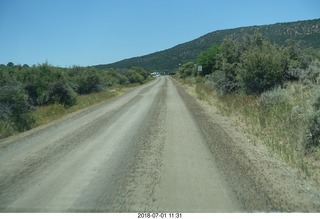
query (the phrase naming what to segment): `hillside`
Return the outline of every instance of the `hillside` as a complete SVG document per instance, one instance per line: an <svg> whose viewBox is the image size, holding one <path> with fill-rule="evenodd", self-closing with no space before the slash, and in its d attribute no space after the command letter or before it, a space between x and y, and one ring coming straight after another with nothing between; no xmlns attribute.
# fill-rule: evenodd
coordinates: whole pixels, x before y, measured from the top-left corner
<svg viewBox="0 0 320 219"><path fill-rule="evenodd" d="M93 66L99 68L129 68L134 66L141 67L148 70L167 71L171 71L175 70L179 67L179 63L184 63L188 61L194 61L199 54L210 47L213 43L221 43L225 37L239 38L246 34L253 34L254 32L258 32L271 41L278 44L283 44L286 40L291 39L300 42L303 46L307 47L320 48L320 19L314 19L316 20L311 20L283 23L279 23L268 25L244 27L224 30L220 30L209 33L194 40L181 44L169 49L143 56L132 58L109 64Z"/></svg>

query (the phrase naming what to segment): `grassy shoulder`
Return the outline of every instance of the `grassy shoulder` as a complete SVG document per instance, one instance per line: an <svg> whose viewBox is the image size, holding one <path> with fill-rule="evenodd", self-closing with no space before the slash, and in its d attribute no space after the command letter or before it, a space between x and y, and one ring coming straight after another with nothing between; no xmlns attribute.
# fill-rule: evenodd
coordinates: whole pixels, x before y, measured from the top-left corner
<svg viewBox="0 0 320 219"><path fill-rule="evenodd" d="M310 153L306 152L304 144L306 138L309 134L308 132L309 122L313 112L312 107L316 94L320 91L318 86L305 86L299 83L289 83L285 89L276 89L268 93L266 97L260 96L247 95L236 93L225 95L218 95L214 88L210 84L206 83L200 78L188 78L185 80L174 78L181 83L187 85L190 94L207 103L221 114L230 118L240 126L254 143L262 142L271 151L277 154L290 165L295 167L306 177L313 179L320 186L320 149L316 148Z"/></svg>
<svg viewBox="0 0 320 219"><path fill-rule="evenodd" d="M49 105L36 108L32 113L33 117L35 118L35 122L32 127L33 128L49 123L66 115L77 111L93 105L98 104L111 98L119 96L125 93L126 89L125 87L120 86L105 90L101 92L88 94L86 95L81 95L77 96L77 104L71 107L67 108L60 104L56 103Z"/></svg>
<svg viewBox="0 0 320 219"><path fill-rule="evenodd" d="M52 104L36 107L30 112L29 117L32 118L32 124L31 128L35 128L42 125L49 123L53 121L69 114L85 108L102 102L114 97L119 96L125 93L128 87L121 86L117 86L100 92L83 95L78 95L76 98L76 104L70 107L66 107L61 104L57 103L57 102ZM0 120L0 139L2 139L13 135L19 133L19 131L13 128L13 124L6 122Z"/></svg>
<svg viewBox="0 0 320 219"><path fill-rule="evenodd" d="M44 105L36 107L32 110L28 116L32 119L32 126L29 128L35 128L47 124L74 112L103 102L109 99L125 94L129 90L135 87L140 86L140 82L127 85L118 85L110 87L99 92L81 95L76 96L76 104L70 107L66 107L58 102L52 104ZM4 121L0 120L0 139L2 139L13 135L19 133L19 131L13 128L14 125ZM154 78L150 77L144 81L144 84L154 80Z"/></svg>
<svg viewBox="0 0 320 219"><path fill-rule="evenodd" d="M125 86L117 86L111 87L105 90L100 92L77 96L77 104L71 107L67 108L60 104L56 103L50 105L38 107L35 111L31 112L36 121L32 128L36 128L37 127L51 122L64 116L77 111L100 103L112 98L123 95L129 90L140 85L139 83L134 83L136 84L132 84ZM143 83L147 83L155 79L150 77Z"/></svg>

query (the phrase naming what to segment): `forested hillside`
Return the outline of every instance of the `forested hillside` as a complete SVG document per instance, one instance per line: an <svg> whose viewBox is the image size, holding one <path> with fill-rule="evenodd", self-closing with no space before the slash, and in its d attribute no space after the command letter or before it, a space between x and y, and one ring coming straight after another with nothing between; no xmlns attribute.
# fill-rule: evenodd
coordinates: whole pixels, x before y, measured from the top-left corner
<svg viewBox="0 0 320 219"><path fill-rule="evenodd" d="M242 38L245 35L251 35L256 32L262 35L272 42L279 44L282 44L289 39L299 42L304 47L320 48L320 19L313 20L301 21L286 23L280 23L268 25L244 27L232 29L214 31L189 42L184 43L163 51L157 52L144 56L127 59L110 64L94 66L100 68L129 68L135 66L141 67L148 70L163 71L171 71L179 69L179 64L185 63L189 61L195 61L198 55L205 50L212 46L212 44L220 44L225 38L230 37L236 39Z"/></svg>

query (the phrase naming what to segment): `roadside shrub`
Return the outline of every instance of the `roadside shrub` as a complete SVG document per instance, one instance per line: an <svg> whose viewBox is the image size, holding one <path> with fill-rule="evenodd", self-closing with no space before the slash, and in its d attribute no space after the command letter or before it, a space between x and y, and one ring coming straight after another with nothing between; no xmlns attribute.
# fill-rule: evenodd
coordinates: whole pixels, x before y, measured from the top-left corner
<svg viewBox="0 0 320 219"><path fill-rule="evenodd" d="M225 73L227 72L222 71L218 70L220 71L215 71L213 74L208 77L207 76L207 80L211 81L211 82L219 95L225 95L233 92L237 90L239 86L238 82L232 77L227 77L229 76Z"/></svg>
<svg viewBox="0 0 320 219"><path fill-rule="evenodd" d="M180 75L181 78L185 79L185 78L190 76L194 76L196 73L195 63L191 62L188 62L180 66L178 71Z"/></svg>
<svg viewBox="0 0 320 219"><path fill-rule="evenodd" d="M126 76L121 74L117 74L117 79L119 80L119 84L121 85L125 85L129 84L129 80Z"/></svg>
<svg viewBox="0 0 320 219"><path fill-rule="evenodd" d="M127 79L130 84L138 83L143 84L144 80L145 79L143 75L140 74L139 68L133 68L128 70L127 70L122 73L120 71L119 73L124 75ZM125 83L125 78L122 78L124 81Z"/></svg>
<svg viewBox="0 0 320 219"><path fill-rule="evenodd" d="M298 68L290 68L284 76L284 79L287 81L297 81L302 77L304 73L304 69Z"/></svg>
<svg viewBox="0 0 320 219"><path fill-rule="evenodd" d="M243 90L248 94L259 94L272 88L278 85L282 85L284 76L287 72L288 60L286 56L284 51L268 42L264 42L266 43L261 47L256 47L245 52L242 56L242 68L239 72L239 76Z"/></svg>
<svg viewBox="0 0 320 219"><path fill-rule="evenodd" d="M143 79L142 84L143 82L143 81L147 79L149 77L149 73L145 70L139 67L133 67L129 70L133 71L141 76L142 76Z"/></svg>
<svg viewBox="0 0 320 219"><path fill-rule="evenodd" d="M103 78L104 80L105 85L108 87L114 86L120 84L126 84L128 83L128 79L123 75L117 74L117 73L113 71L109 73ZM127 82L127 83L125 82L126 80Z"/></svg>
<svg viewBox="0 0 320 219"><path fill-rule="evenodd" d="M265 110L271 109L272 107L276 105L280 105L288 103L289 97L289 96L285 89L283 89L279 87L277 87L270 91L265 92L260 95L259 100L258 100L261 107Z"/></svg>
<svg viewBox="0 0 320 219"><path fill-rule="evenodd" d="M313 101L312 106L314 110L310 115L308 118L307 122L307 126L305 131L304 140L303 144L306 151L307 152L312 152L316 147L317 149L320 145L320 94L316 89L316 94Z"/></svg>
<svg viewBox="0 0 320 219"><path fill-rule="evenodd" d="M133 71L130 71L132 72L126 75L128 79L131 84L136 83L144 84L143 83L144 79L143 76Z"/></svg>
<svg viewBox="0 0 320 219"><path fill-rule="evenodd" d="M212 80L216 80L214 83L217 90L220 95L236 92L240 90L250 95L259 95L264 92L272 89L278 86L282 86L286 83L292 81L297 81L303 77L314 84L320 83L320 72L319 74L320 65L320 61L315 61L307 68L312 58L308 55L304 54L305 51L298 45L293 42L289 42L283 46L274 44L256 32L253 36L245 35L242 40L229 39L225 39L219 48L219 53L211 54L209 49L198 57L198 62L205 66L206 60L210 60L210 66L214 66L214 70ZM181 67L180 75L182 78L186 75Z"/></svg>
<svg viewBox="0 0 320 219"><path fill-rule="evenodd" d="M305 151L308 152L312 152L314 149L319 147L320 145L320 110L317 110L311 114L308 120L308 122L304 138L304 143L303 141Z"/></svg>
<svg viewBox="0 0 320 219"><path fill-rule="evenodd" d="M15 125L18 131L21 132L31 129L33 124L35 123L35 120L33 116L28 112L25 113L17 114L16 115L14 118Z"/></svg>
<svg viewBox="0 0 320 219"><path fill-rule="evenodd" d="M216 70L216 63L218 56L219 53L221 52L220 47L218 44L214 44L207 50L203 52L199 55L197 59L197 63L202 66L202 72L200 72L200 75L203 76L210 74Z"/></svg>
<svg viewBox="0 0 320 219"><path fill-rule="evenodd" d="M98 92L103 90L104 88L104 84L102 80L98 75L94 74L89 74L91 75L87 75L80 77L78 84L78 93L82 95L83 94L88 94Z"/></svg>
<svg viewBox="0 0 320 219"><path fill-rule="evenodd" d="M8 84L0 87L0 104L1 108L0 113L0 119L8 122L14 126L17 131L23 131L31 129L32 125L35 121L29 112L31 111L31 107L28 100L28 97L23 88L22 85L16 82L11 82Z"/></svg>
<svg viewBox="0 0 320 219"><path fill-rule="evenodd" d="M15 132L15 128L14 125L10 124L8 121L4 121L0 119L0 139L7 137L11 135Z"/></svg>
<svg viewBox="0 0 320 219"><path fill-rule="evenodd" d="M45 104L49 101L49 96L48 83L40 79L37 80L39 81L34 81L28 82L26 83L24 88L26 91L28 95L30 103L34 106L39 106Z"/></svg>
<svg viewBox="0 0 320 219"><path fill-rule="evenodd" d="M58 80L60 81L55 82L50 85L49 98L49 103L54 103L56 102L66 107L70 107L76 104L76 93L68 84L68 83L63 80Z"/></svg>
<svg viewBox="0 0 320 219"><path fill-rule="evenodd" d="M313 61L312 61L308 68L304 71L304 73L301 78L301 81L305 84L320 84L320 62L319 60L315 60Z"/></svg>
<svg viewBox="0 0 320 219"><path fill-rule="evenodd" d="M219 70L214 71L211 78L216 89L219 95L224 95L238 91L240 87L239 85L239 81L237 77L237 73L239 69L240 55L240 47L236 40L229 39L225 39L221 45L221 52L216 55L216 64L215 68Z"/></svg>

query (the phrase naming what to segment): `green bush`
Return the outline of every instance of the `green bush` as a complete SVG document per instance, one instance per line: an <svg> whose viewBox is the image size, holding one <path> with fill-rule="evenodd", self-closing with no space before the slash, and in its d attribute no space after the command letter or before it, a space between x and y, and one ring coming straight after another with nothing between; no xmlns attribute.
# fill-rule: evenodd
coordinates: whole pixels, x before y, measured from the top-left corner
<svg viewBox="0 0 320 219"><path fill-rule="evenodd" d="M274 89L273 90L262 93L259 98L259 102L262 109L266 110L270 109L274 106L278 105L282 105L288 103L289 99L289 96L285 89L283 89L279 87L278 87Z"/></svg>
<svg viewBox="0 0 320 219"><path fill-rule="evenodd" d="M260 47L256 47L245 52L242 56L242 60L241 71L239 71L239 76L242 88L248 94L260 94L278 85L282 85L283 83L284 75L286 74L288 65L288 60L286 55L284 51L280 48L267 42L266 42Z"/></svg>
<svg viewBox="0 0 320 219"><path fill-rule="evenodd" d="M94 74L91 74L80 77L78 84L78 93L82 95L83 94L88 94L98 92L103 90L104 88L104 84L102 80L98 75Z"/></svg>
<svg viewBox="0 0 320 219"><path fill-rule="evenodd" d="M207 79L211 80L219 95L223 95L235 92L239 90L239 82L237 77L237 73L239 68L240 56L240 49L239 45L236 40L229 39L225 39L219 48L219 50L215 51L217 53L213 53L214 57L213 57L216 61L214 69L218 69L212 73L212 76L209 76Z"/></svg>
<svg viewBox="0 0 320 219"><path fill-rule="evenodd" d="M144 78L143 76L136 72L131 70L132 71L129 71L126 75L126 76L131 84L136 83L138 83L143 84Z"/></svg>
<svg viewBox="0 0 320 219"><path fill-rule="evenodd" d="M220 47L219 45L215 44L207 50L200 54L197 59L197 63L202 66L202 72L200 72L200 75L203 76L213 73L216 69L216 63L219 53L221 52Z"/></svg>
<svg viewBox="0 0 320 219"><path fill-rule="evenodd" d="M149 77L149 73L145 70L139 67L133 67L132 66L131 71L133 71L141 76L142 76L143 80L142 78L143 81L141 81L142 84L144 80L145 80Z"/></svg>
<svg viewBox="0 0 320 219"><path fill-rule="evenodd" d="M274 87L281 86L290 81L298 81L300 78L313 84L320 83L320 61L313 61L308 69L307 67L311 61L311 56L307 54L301 47L293 42L288 42L286 46L280 46L272 43L256 32L253 36L246 35L241 40L225 39L217 51L211 52L212 48L201 54L198 58L198 62L203 65L217 70L213 72L213 76L209 78L217 89L219 94L226 94L241 91L251 95L259 95L264 92L273 89ZM191 71L185 71L185 63L180 70L180 77L186 77L192 75Z"/></svg>
<svg viewBox="0 0 320 219"><path fill-rule="evenodd" d="M49 92L48 87L49 89L49 84L45 81L39 78L37 81L31 81L26 83L24 88L26 91L28 95L30 103L35 106L40 106L47 103L49 100Z"/></svg>
<svg viewBox="0 0 320 219"><path fill-rule="evenodd" d="M19 81L23 84L26 91L29 97L30 104L34 106L40 106L48 103L49 101L50 85L58 80L62 80L63 76L59 68L53 67L46 63L30 68L26 68L16 71L15 75Z"/></svg>
<svg viewBox="0 0 320 219"><path fill-rule="evenodd" d="M297 81L302 77L304 73L304 69L298 68L289 68L289 69L284 76L284 79L287 81Z"/></svg>
<svg viewBox="0 0 320 219"><path fill-rule="evenodd" d="M60 80L55 82L50 85L49 96L49 103L54 103L56 102L66 107L70 107L76 104L76 92L69 86L67 82L63 80Z"/></svg>
<svg viewBox="0 0 320 219"><path fill-rule="evenodd" d="M30 129L35 121L34 120L30 113L31 107L29 103L27 94L20 83L13 81L6 85L0 87L0 104L1 108L0 113L0 119L4 122L8 123L14 126L17 131L24 131Z"/></svg>
<svg viewBox="0 0 320 219"><path fill-rule="evenodd" d="M318 92L319 88L315 90L316 94L313 98L313 102L312 104L313 110L309 117L308 116L307 126L305 130L304 140L303 144L306 151L307 152L311 152L316 148L320 147L320 93Z"/></svg>
<svg viewBox="0 0 320 219"><path fill-rule="evenodd" d="M126 76L121 74L117 74L117 76L116 76L118 80L118 83L121 85L125 85L129 84L129 80Z"/></svg>
<svg viewBox="0 0 320 219"><path fill-rule="evenodd" d="M317 60L312 61L308 68L304 71L304 73L301 78L301 81L305 84L320 84L320 61L316 59Z"/></svg>
<svg viewBox="0 0 320 219"><path fill-rule="evenodd" d="M313 112L309 117L307 126L304 138L304 147L307 153L308 152L312 152L314 149L319 147L320 145L320 110L316 110L318 111Z"/></svg>
<svg viewBox="0 0 320 219"><path fill-rule="evenodd" d="M194 76L196 72L195 63L191 62L188 62L180 66L178 71L180 75L181 78L185 78L190 76Z"/></svg>

